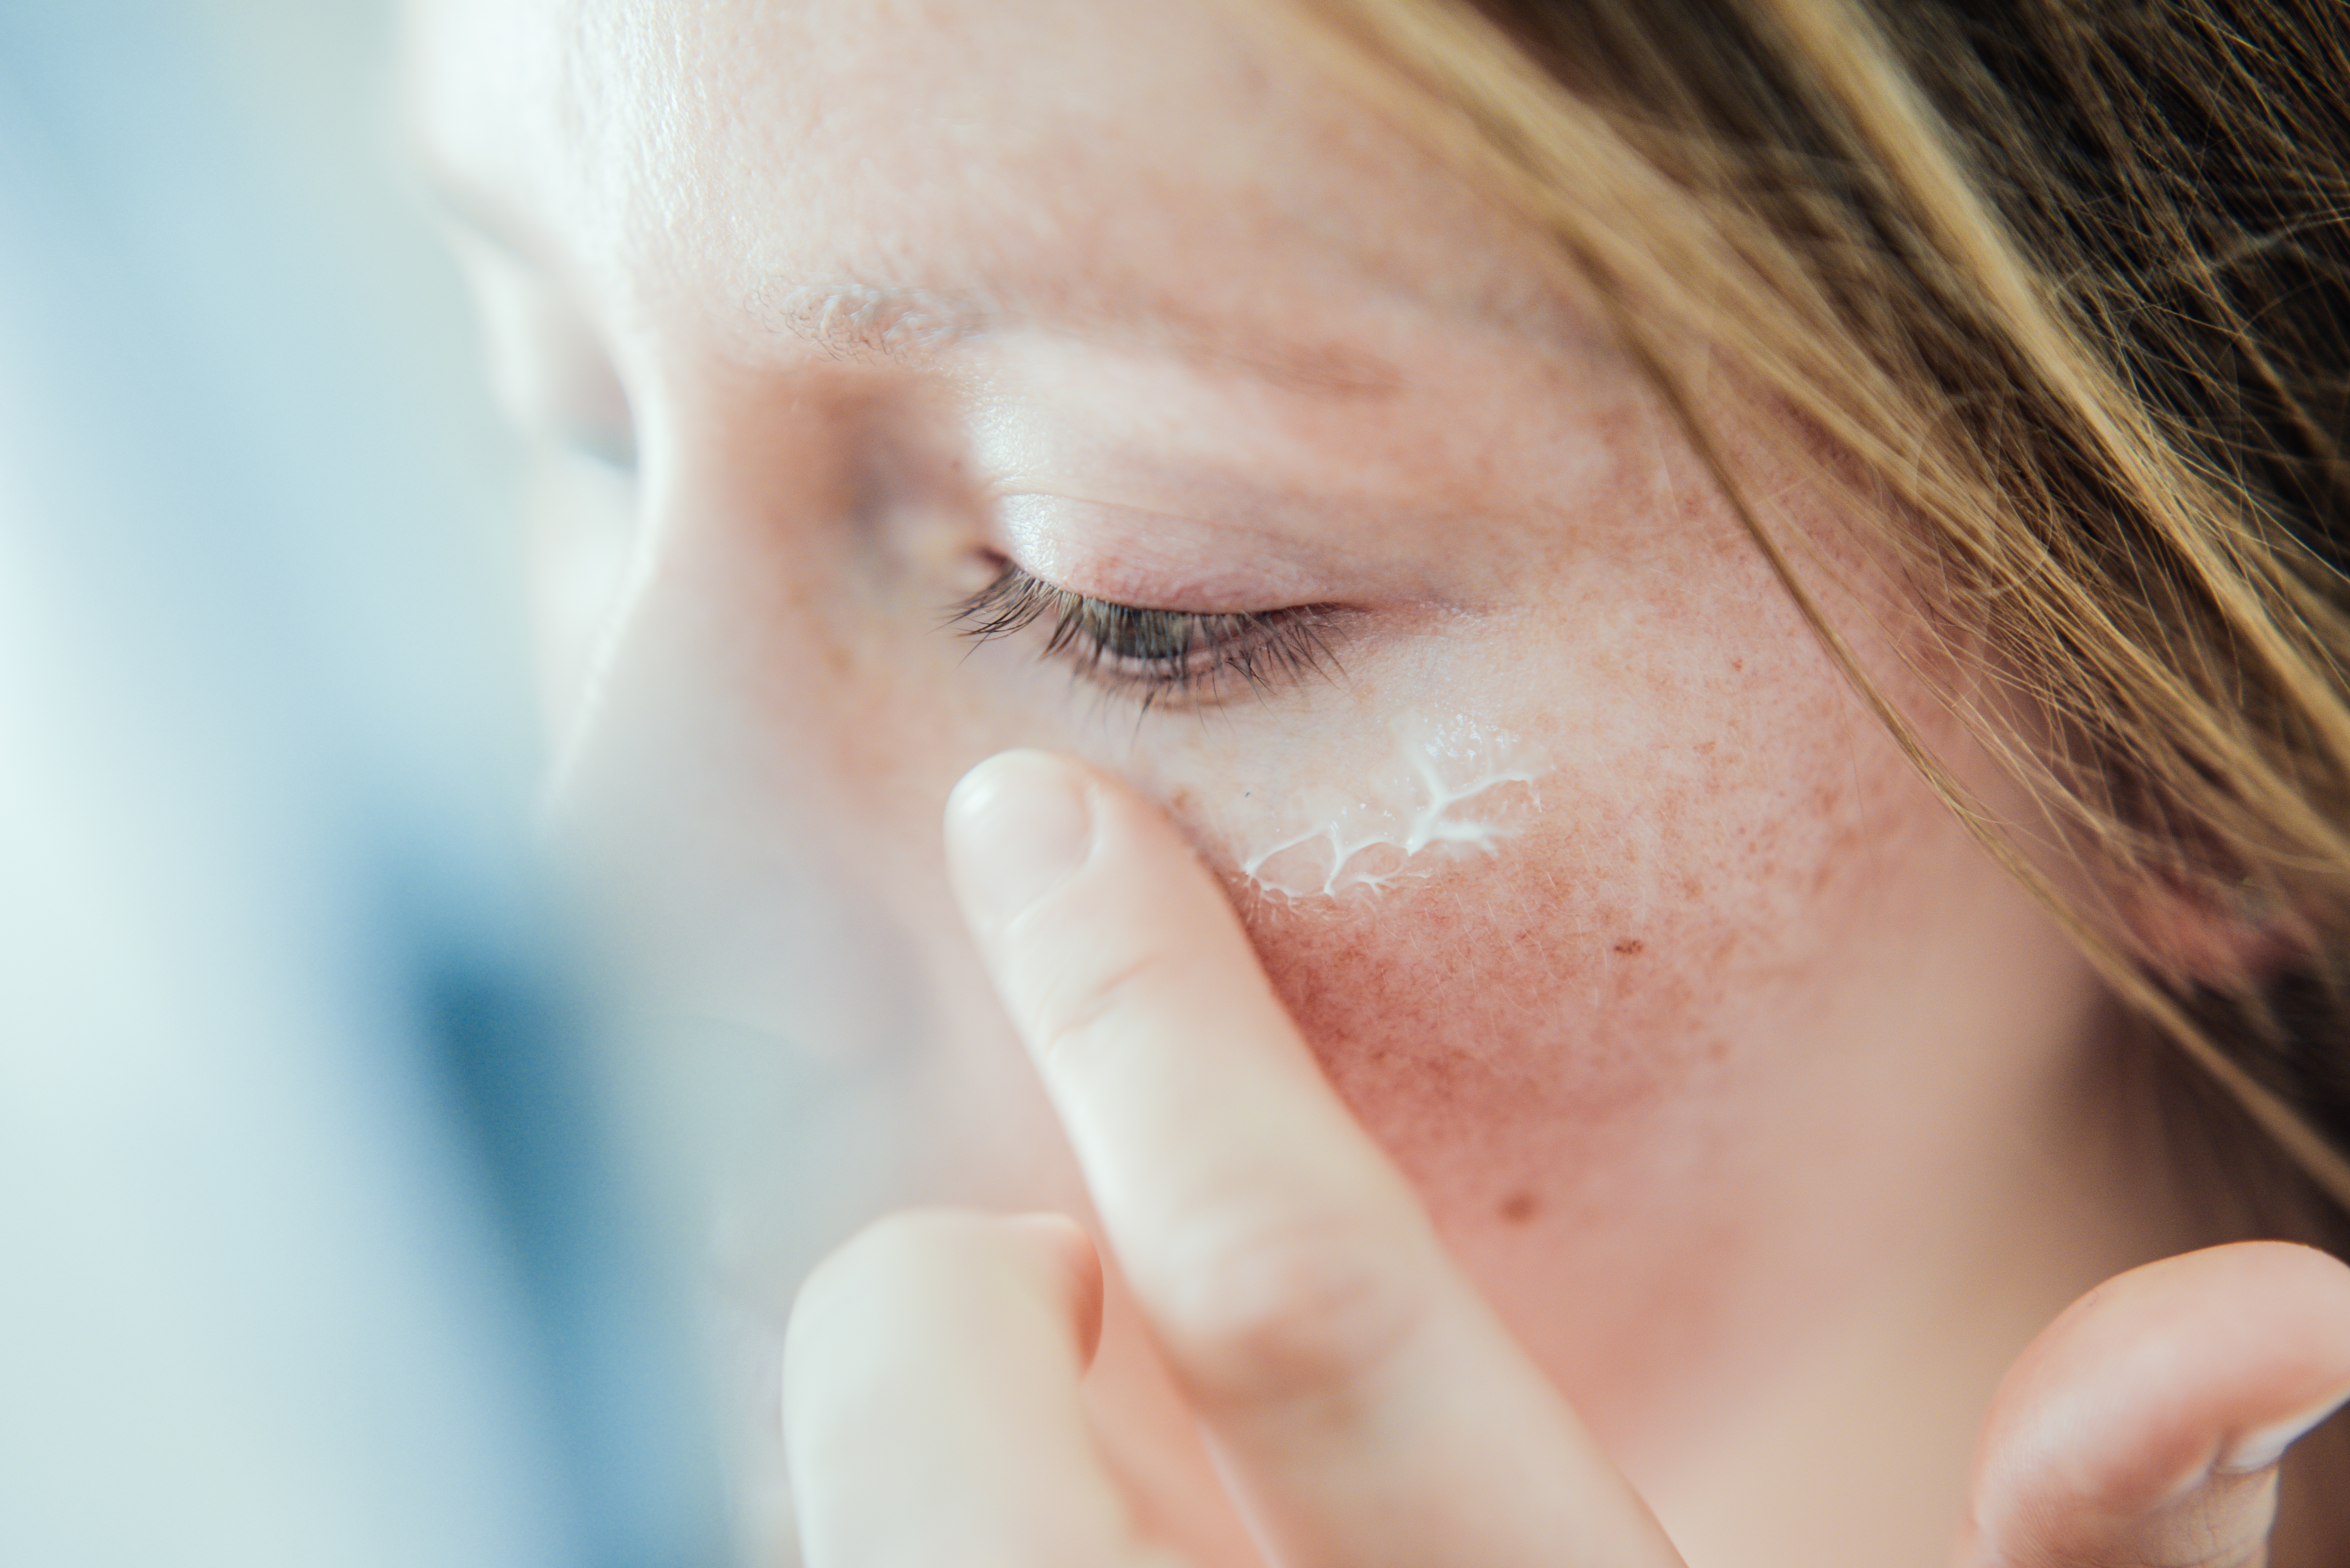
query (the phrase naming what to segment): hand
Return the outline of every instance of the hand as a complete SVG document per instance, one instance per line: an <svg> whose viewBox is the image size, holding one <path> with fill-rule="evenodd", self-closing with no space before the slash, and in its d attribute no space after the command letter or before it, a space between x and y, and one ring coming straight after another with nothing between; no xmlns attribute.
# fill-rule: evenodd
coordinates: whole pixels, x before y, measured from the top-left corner
<svg viewBox="0 0 2350 1568"><path fill-rule="evenodd" d="M1680 1562L1658 1523L1447 1255L1408 1185L1337 1100L1270 989L1222 893L1160 815L1113 781L1058 758L1012 753L974 769L949 805L950 857L968 919L1071 1137L1106 1231L1169 1366L1210 1433L1243 1508L1284 1568L1530 1564L1660 1568ZM1163 1568L1177 1557L1137 1534L1119 1487L1097 1455L1078 1394L1098 1327L1102 1275L1089 1241L1067 1220L926 1211L881 1220L830 1259L803 1291L785 1344L785 1432L808 1568L955 1563L980 1568ZM2350 1392L2350 1270L2308 1250L2262 1242L2217 1249L2135 1270L2091 1293L2034 1342L2000 1392L1979 1459L1965 1568L2260 1563L2282 1444Z"/></svg>

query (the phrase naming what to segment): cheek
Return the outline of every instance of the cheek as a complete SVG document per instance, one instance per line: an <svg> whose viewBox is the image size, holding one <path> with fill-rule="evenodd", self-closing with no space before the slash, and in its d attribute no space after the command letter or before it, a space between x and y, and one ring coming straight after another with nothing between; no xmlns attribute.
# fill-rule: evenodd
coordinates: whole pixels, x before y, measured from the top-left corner
<svg viewBox="0 0 2350 1568"><path fill-rule="evenodd" d="M1203 833L1273 979L1340 1090L1418 1183L1444 1224L1519 1222L1579 1201L1654 1162L1701 1157L1689 1130L1735 1112L1737 1086L1814 1047L1803 1024L1846 1002L1871 941L1893 938L1898 903L1945 864L1941 809L1837 685L1807 675L1793 698L1782 679L1718 684L1700 701L1607 701L1610 724L1565 719L1518 725L1512 758L1533 782L1498 787L1456 809L1467 816L1486 805L1508 833L1488 844L1433 846L1397 866L1390 879L1301 898L1253 874L1249 857Z"/></svg>

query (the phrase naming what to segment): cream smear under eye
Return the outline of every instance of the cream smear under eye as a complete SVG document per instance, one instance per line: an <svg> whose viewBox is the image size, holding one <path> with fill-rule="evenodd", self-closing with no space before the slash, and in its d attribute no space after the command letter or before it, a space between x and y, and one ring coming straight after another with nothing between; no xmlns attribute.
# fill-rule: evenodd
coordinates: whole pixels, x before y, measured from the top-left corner
<svg viewBox="0 0 2350 1568"><path fill-rule="evenodd" d="M1309 785L1278 811L1274 827L1238 857L1241 874L1261 892L1291 900L1336 898L1433 875L1449 861L1471 854L1489 857L1538 805L1536 764L1521 735L1462 713L1438 720L1413 711L1390 721L1388 753L1357 786Z"/></svg>

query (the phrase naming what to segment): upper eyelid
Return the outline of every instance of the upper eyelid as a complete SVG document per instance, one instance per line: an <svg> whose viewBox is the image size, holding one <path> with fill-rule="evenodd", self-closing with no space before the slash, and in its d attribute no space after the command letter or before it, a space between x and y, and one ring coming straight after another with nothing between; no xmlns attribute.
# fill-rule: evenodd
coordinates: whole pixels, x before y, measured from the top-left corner
<svg viewBox="0 0 2350 1568"><path fill-rule="evenodd" d="M1279 535L1229 522L1210 522L1046 490L991 488L986 498L1000 553L1042 580L1108 604L1199 614L1238 613L1328 601L1327 574L1294 558L1294 546Z"/></svg>
<svg viewBox="0 0 2350 1568"><path fill-rule="evenodd" d="M1000 556L1007 572L1017 574L1024 582L1045 592L1072 596L1092 609L1143 615L1159 615L1207 623L1260 621L1269 618L1295 614L1336 615L1346 607L1334 602L1314 601L1271 603L1248 608L1209 610L1186 608L1107 597L1066 587L1046 575L1010 556Z"/></svg>
<svg viewBox="0 0 2350 1568"><path fill-rule="evenodd" d="M1195 622L1243 621L1255 615L1280 614L1280 609L1253 612L1192 611L1107 598L1064 587L1018 561L1004 557L1003 571L993 584L958 607L949 624L962 624L974 608L993 599L1031 595L1063 597L1083 609L1139 616L1155 615ZM988 636L987 623L977 628L965 628L974 635ZM1029 624L1044 611L1030 614L1023 624Z"/></svg>

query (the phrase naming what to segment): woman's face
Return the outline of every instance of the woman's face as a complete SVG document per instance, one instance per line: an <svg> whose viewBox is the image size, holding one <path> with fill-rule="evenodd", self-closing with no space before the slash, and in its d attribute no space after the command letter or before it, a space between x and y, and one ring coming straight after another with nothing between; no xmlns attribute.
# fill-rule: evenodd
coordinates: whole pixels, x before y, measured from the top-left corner
<svg viewBox="0 0 2350 1568"><path fill-rule="evenodd" d="M938 848L940 806L963 769L1014 744L1083 753L1161 800L1230 888L1268 969L1343 1094L1414 1178L1451 1244L1637 1477L1669 1495L1679 1433L1841 1323L1926 1280L1991 1303L2007 1251L2045 1240L2030 1197L2064 1169L2097 992L2080 963L1913 774L1833 667L1637 369L1522 231L1284 45L1255 8L1149 0L427 0L417 16L414 99L429 157L465 217L502 389L537 451L548 696L559 739L555 809L619 882L660 1010L729 1040L750 1168L780 1189L741 1207L729 1244L756 1289L782 1290L807 1242L899 1198L1081 1208L1074 1170L951 909ZM1804 456L1751 417L1734 459L1844 582L1827 602L1866 660L1994 809L2019 804L1905 675L1918 618L1804 485ZM953 622L994 585L993 607L1046 612L985 641ZM1122 618L1079 605L1059 649L1052 590L1170 614ZM2054 1302L1987 1306L2029 1329ZM775 1119L817 1104L779 1154Z"/></svg>

